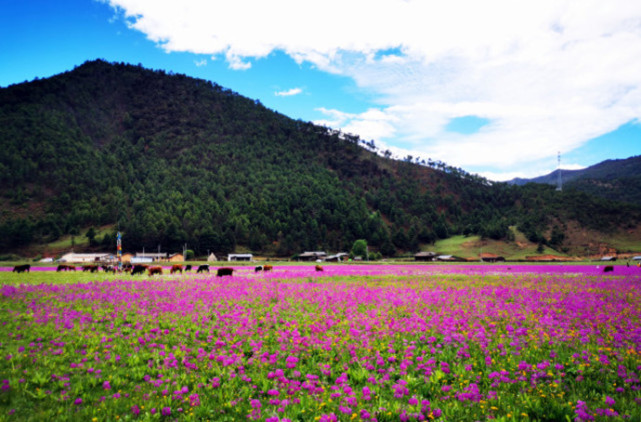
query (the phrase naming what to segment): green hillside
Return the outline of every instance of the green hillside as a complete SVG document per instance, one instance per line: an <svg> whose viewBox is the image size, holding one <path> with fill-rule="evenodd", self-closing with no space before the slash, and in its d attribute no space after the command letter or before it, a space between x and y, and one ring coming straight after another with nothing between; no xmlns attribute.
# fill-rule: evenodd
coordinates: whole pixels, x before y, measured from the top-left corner
<svg viewBox="0 0 641 422"><path fill-rule="evenodd" d="M510 225L516 225L532 241L562 248L566 225L613 234L638 226L640 208L596 199L575 191L554 192L554 188L537 184L522 187L490 182L439 162L429 167L410 160L393 160L356 136L289 118L211 82L127 65L93 61L58 76L0 89L0 252L24 250L69 236L82 237L89 227L113 226L112 232L97 234L93 247L113 247L115 229L123 231L126 250L157 249L179 251L185 243L199 255L210 251L226 253L240 248L268 255L284 256L310 249L348 250L356 239L365 238L370 246L385 255L417 250L423 245L458 234L478 235L488 239L511 239Z"/></svg>
<svg viewBox="0 0 641 422"><path fill-rule="evenodd" d="M641 205L641 156L636 156L625 159L615 160L607 160L584 169L578 170L561 170L563 189L574 189L607 199ZM548 184L556 186L558 182L558 169L550 174L531 179L514 179L510 183L521 185L528 183L537 183Z"/></svg>

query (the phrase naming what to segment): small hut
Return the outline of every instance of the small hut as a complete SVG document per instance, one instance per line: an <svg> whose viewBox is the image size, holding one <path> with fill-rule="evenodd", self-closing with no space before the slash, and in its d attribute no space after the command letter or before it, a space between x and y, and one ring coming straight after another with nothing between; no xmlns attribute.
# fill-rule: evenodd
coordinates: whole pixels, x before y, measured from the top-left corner
<svg viewBox="0 0 641 422"><path fill-rule="evenodd" d="M168 262L184 262L184 258L183 254L179 253L175 253L175 254L170 255L168 260L170 261Z"/></svg>
<svg viewBox="0 0 641 422"><path fill-rule="evenodd" d="M229 254L228 257L228 261L253 261L253 254Z"/></svg>
<svg viewBox="0 0 641 422"><path fill-rule="evenodd" d="M424 252L419 252L414 255L415 261L433 261L437 255L436 254L435 252L427 251L422 251Z"/></svg>
<svg viewBox="0 0 641 422"><path fill-rule="evenodd" d="M489 253L480 253L480 258L482 262L504 262L506 261L504 257L497 255Z"/></svg>

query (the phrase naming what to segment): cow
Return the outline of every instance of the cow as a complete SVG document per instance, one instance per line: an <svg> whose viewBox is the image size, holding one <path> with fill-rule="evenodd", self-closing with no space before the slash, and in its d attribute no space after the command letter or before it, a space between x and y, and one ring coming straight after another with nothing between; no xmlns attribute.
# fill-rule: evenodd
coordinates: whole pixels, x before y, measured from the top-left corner
<svg viewBox="0 0 641 422"><path fill-rule="evenodd" d="M116 273L116 268L114 266L108 265L110 266L102 266L103 271L106 272L110 272L114 274Z"/></svg>
<svg viewBox="0 0 641 422"><path fill-rule="evenodd" d="M133 265L130 263L124 263L122 266L122 270L125 272L131 272L133 268Z"/></svg>
<svg viewBox="0 0 641 422"><path fill-rule="evenodd" d="M180 272L182 275L183 269L182 265L178 264L175 264L174 266L173 264L170 270L170 274L175 274L173 273Z"/></svg>
<svg viewBox="0 0 641 422"><path fill-rule="evenodd" d="M605 266L603 271L604 273L607 272L612 272L614 271L614 267L612 266Z"/></svg>
<svg viewBox="0 0 641 422"><path fill-rule="evenodd" d="M148 267L148 272L149 276L156 275L156 274L161 275L162 275L162 267L158 266Z"/></svg>
<svg viewBox="0 0 641 422"><path fill-rule="evenodd" d="M315 271L320 272L324 271L323 270L323 267L319 265L315 265Z"/></svg>
<svg viewBox="0 0 641 422"><path fill-rule="evenodd" d="M71 265L64 264L60 264L57 268L56 272L65 271L74 271L76 270L75 266Z"/></svg>
<svg viewBox="0 0 641 422"><path fill-rule="evenodd" d="M18 265L13 268L13 272L19 273L26 272L30 272L30 266L29 264L25 264L23 265Z"/></svg>
<svg viewBox="0 0 641 422"><path fill-rule="evenodd" d="M264 267L263 269L263 266L256 266L255 268L255 272L259 272L263 271Z"/></svg>
<svg viewBox="0 0 641 422"><path fill-rule="evenodd" d="M233 276L233 268L225 267L221 268L220 267L217 271L217 277L229 276Z"/></svg>
<svg viewBox="0 0 641 422"><path fill-rule="evenodd" d="M147 267L144 265L134 265L131 272L131 275L142 274L147 270Z"/></svg>
<svg viewBox="0 0 641 422"><path fill-rule="evenodd" d="M186 265L185 268L185 272L193 270L192 269L192 265Z"/></svg>
<svg viewBox="0 0 641 422"><path fill-rule="evenodd" d="M209 265L207 264L203 264L205 265L200 265L197 270L197 273L201 273L204 272L209 273Z"/></svg>
<svg viewBox="0 0 641 422"><path fill-rule="evenodd" d="M93 273L98 271L98 266L94 265L83 265L82 267L82 271L85 272L89 271L89 272Z"/></svg>
<svg viewBox="0 0 641 422"><path fill-rule="evenodd" d="M263 271L267 272L272 270L273 268L273 266L271 265L264 265L263 270Z"/></svg>

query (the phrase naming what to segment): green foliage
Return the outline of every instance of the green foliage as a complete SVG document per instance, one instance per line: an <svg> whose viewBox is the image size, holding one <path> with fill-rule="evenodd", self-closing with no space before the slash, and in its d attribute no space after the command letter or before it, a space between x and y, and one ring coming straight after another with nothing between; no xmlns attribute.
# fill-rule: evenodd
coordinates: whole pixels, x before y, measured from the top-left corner
<svg viewBox="0 0 641 422"><path fill-rule="evenodd" d="M368 253L367 248L368 250L367 241L364 239L359 239L354 242L354 243L351 250L351 256L354 257L359 256L366 260Z"/></svg>
<svg viewBox="0 0 641 422"><path fill-rule="evenodd" d="M96 232L94 228L92 227L87 231L88 232L84 235L88 238L90 246L94 246L96 243L95 239L96 237Z"/></svg>

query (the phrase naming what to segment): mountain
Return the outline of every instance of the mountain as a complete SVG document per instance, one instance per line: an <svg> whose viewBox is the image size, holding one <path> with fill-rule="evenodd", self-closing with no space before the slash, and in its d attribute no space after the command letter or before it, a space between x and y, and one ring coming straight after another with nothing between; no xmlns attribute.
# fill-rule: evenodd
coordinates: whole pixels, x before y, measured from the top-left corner
<svg viewBox="0 0 641 422"><path fill-rule="evenodd" d="M562 184L564 189L575 189L611 200L634 203L641 206L641 156L635 156L626 159L612 160L607 160L584 169L578 170L561 170ZM516 178L507 183L522 185L529 183L536 183L557 185L559 169L546 175L530 179Z"/></svg>
<svg viewBox="0 0 641 422"><path fill-rule="evenodd" d="M126 64L91 61L62 74L0 89L0 251L32 251L65 235L89 238L94 248L115 248L115 230L122 231L124 250L181 250L185 244L199 255L211 251L222 254L235 250L282 256L313 249L348 251L356 239L366 239L372 250L386 256L417 249L454 234L477 234L486 238L511 240L514 225L532 241L575 253L585 247L571 233L627 233L638 228L641 215L639 207L601 200L577 191L555 192L553 187L541 185L513 186L503 183L494 183L439 162L418 163L409 157L404 160L391 160L389 152L377 151L373 141L364 142L357 136L289 118L212 82ZM97 238L95 227L111 227L109 234Z"/></svg>

